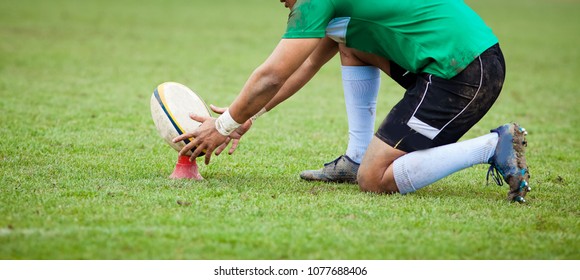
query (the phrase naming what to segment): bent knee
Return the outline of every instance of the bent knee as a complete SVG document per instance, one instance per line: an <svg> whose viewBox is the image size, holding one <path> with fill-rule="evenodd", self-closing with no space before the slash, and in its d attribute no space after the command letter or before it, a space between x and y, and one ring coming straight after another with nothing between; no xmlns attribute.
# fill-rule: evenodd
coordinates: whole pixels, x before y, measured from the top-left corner
<svg viewBox="0 0 580 280"><path fill-rule="evenodd" d="M339 43L339 52L341 56L346 57L355 57L355 53L354 55L355 49L347 47L345 44L341 43L340 45Z"/></svg>
<svg viewBox="0 0 580 280"><path fill-rule="evenodd" d="M397 189L396 184L393 179L390 180L381 173L379 177L377 174L373 174L359 170L359 172L357 175L357 179L359 186L360 190L364 192L370 192L384 194L390 194L398 192L398 187Z"/></svg>
<svg viewBox="0 0 580 280"><path fill-rule="evenodd" d="M368 65L368 63L362 61L356 54L356 50L345 46L344 44L339 44L339 51L340 55L341 63L344 66L359 66Z"/></svg>
<svg viewBox="0 0 580 280"><path fill-rule="evenodd" d="M384 190L381 189L380 186L376 180L373 180L364 176L361 176L359 172L359 174L357 177L358 184L361 191L365 192L384 193Z"/></svg>

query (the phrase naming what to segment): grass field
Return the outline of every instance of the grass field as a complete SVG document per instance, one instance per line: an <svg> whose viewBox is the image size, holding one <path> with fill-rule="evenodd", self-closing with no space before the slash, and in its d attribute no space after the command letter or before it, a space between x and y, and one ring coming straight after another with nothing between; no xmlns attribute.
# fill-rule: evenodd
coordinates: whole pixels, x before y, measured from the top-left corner
<svg viewBox="0 0 580 280"><path fill-rule="evenodd" d="M486 165L463 170L413 194L385 196L361 193L355 185L302 182L297 175L303 170L316 168L344 152L348 138L338 59L332 60L299 94L258 120L234 155L214 157L210 166L201 165L202 182L168 180L178 155L156 133L149 111L149 99L154 88L164 81L178 81L190 87L210 103L226 107L233 99L253 69L268 56L283 32L288 11L276 0L168 1L66 1L2 0L0 10L0 259L557 259L580 259L580 156L579 149L580 39L578 35L580 2L575 0L552 0L468 1L497 33L507 59L508 76L503 93L490 113L464 137L472 138L509 121L518 121L530 131L528 156L533 188L524 206L506 201L507 188L485 183ZM381 119L398 100L403 92L385 77L379 97L378 115Z"/></svg>

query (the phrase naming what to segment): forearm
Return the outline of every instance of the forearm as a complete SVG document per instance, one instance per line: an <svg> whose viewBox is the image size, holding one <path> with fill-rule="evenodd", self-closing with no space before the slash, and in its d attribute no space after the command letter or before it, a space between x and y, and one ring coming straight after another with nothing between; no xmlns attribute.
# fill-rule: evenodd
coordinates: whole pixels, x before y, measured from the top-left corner
<svg viewBox="0 0 580 280"><path fill-rule="evenodd" d="M285 83L308 58L314 51L317 47L321 39L312 38L310 39L282 39L268 59L254 71L235 100L229 107L229 112L234 121L239 124L243 123L258 112L272 99Z"/></svg>
<svg viewBox="0 0 580 280"><path fill-rule="evenodd" d="M307 83L311 80L314 75L318 72L322 65L314 65L310 63L306 62L288 79L272 99L263 107L268 111L275 107L293 95L297 92Z"/></svg>
<svg viewBox="0 0 580 280"><path fill-rule="evenodd" d="M271 101L266 104L264 108L269 111L296 93L306 84L310 81L313 77L329 60L335 56L338 51L338 44L328 38L322 39L317 47L304 63L292 75L284 84L272 99Z"/></svg>
<svg viewBox="0 0 580 280"><path fill-rule="evenodd" d="M282 77L278 77L270 74L265 70L258 68L247 81L246 84L238 96L234 101L229 108L230 111L235 112L234 118L238 123L242 123L253 116L258 112L279 92L285 81Z"/></svg>

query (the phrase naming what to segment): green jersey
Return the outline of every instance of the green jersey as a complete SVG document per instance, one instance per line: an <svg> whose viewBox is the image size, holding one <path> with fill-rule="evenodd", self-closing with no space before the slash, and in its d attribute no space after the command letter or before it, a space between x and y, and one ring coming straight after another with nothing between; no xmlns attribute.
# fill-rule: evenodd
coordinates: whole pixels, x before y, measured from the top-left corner
<svg viewBox="0 0 580 280"><path fill-rule="evenodd" d="M443 78L449 79L461 71L485 50L498 42L497 38L479 16L461 0L298 0L290 13L286 32L282 38L321 38L327 36L340 43L345 43L347 47L374 54L387 58L414 73L428 73Z"/></svg>

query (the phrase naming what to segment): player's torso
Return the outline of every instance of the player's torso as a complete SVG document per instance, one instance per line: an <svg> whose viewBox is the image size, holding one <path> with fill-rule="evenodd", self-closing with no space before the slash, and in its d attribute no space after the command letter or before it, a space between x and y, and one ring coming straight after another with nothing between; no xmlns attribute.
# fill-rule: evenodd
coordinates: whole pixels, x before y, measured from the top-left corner
<svg viewBox="0 0 580 280"><path fill-rule="evenodd" d="M309 0L303 1L299 0L297 4L302 4L302 15L298 20L325 26L326 35L337 41L357 49L379 55L395 61L406 69L415 72L427 71L442 77L451 77L465 66L488 47L496 43L497 39L477 14L460 0Z"/></svg>

